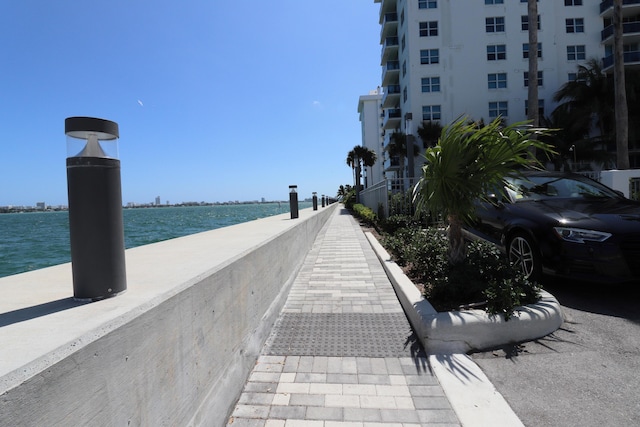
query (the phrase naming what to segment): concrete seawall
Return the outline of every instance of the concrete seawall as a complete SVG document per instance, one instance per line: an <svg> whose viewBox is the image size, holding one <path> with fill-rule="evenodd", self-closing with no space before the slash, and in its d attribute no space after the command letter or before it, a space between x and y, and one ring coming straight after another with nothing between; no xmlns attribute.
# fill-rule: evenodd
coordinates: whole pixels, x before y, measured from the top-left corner
<svg viewBox="0 0 640 427"><path fill-rule="evenodd" d="M132 249L126 251L128 289L123 295L90 304L74 301L70 263L0 279L0 425L23 426L50 425L152 426L199 425L209 426L224 425L231 410L286 298L292 281L319 232L337 204L315 211L301 210L299 219L292 220L285 214Z"/></svg>

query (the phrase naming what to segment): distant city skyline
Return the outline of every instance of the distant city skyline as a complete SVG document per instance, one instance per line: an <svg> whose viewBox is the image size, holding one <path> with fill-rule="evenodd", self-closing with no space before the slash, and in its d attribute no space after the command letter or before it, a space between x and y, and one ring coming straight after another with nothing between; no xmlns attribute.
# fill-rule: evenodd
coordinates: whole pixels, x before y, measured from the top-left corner
<svg viewBox="0 0 640 427"><path fill-rule="evenodd" d="M358 98L380 84L378 5L373 2L347 2L336 0L309 3L281 0L251 3L192 0L187 5L170 1L140 2L117 0L106 2L27 0L23 2L3 2L0 6L0 36L9 42L3 48L3 78L0 82L3 97L1 117L4 143L0 149L0 168L5 178L0 195L0 206L31 205L43 201L50 205L67 205L65 117L88 116L114 120L120 127L119 152L123 201L153 201L157 195L173 202L196 200L217 201L234 200L287 199L289 184L296 184L301 198L311 197L312 193L335 195L340 185L353 183L352 171L345 161L348 151L362 142L357 110Z"/></svg>

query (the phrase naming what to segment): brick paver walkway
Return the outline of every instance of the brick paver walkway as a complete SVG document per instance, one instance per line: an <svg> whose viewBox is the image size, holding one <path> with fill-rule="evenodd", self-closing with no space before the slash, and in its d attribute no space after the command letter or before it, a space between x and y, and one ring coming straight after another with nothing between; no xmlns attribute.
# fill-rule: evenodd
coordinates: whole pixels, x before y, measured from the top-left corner
<svg viewBox="0 0 640 427"><path fill-rule="evenodd" d="M233 412L228 426L286 427L305 426L315 427L432 426L460 426L459 422L435 376L431 373L423 349L414 336L391 284L356 220L343 208L338 208L319 234L294 283L285 305Z"/></svg>

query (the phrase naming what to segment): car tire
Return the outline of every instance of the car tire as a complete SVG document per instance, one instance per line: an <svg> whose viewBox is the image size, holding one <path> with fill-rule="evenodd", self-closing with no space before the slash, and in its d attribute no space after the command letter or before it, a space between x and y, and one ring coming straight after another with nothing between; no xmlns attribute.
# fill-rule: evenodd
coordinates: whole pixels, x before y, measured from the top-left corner
<svg viewBox="0 0 640 427"><path fill-rule="evenodd" d="M536 245L533 241L531 237L523 233L516 233L509 239L507 247L507 255L510 261L530 280L539 280L541 275L541 264L540 255Z"/></svg>

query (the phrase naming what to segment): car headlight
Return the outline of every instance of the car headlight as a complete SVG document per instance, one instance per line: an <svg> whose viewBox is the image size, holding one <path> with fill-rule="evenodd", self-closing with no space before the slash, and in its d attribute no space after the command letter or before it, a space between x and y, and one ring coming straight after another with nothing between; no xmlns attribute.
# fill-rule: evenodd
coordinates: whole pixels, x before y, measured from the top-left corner
<svg viewBox="0 0 640 427"><path fill-rule="evenodd" d="M599 231L575 228L561 227L554 227L555 233L562 239L570 242L579 243L583 243L586 241L602 242L606 240L611 237L611 233L603 232Z"/></svg>

